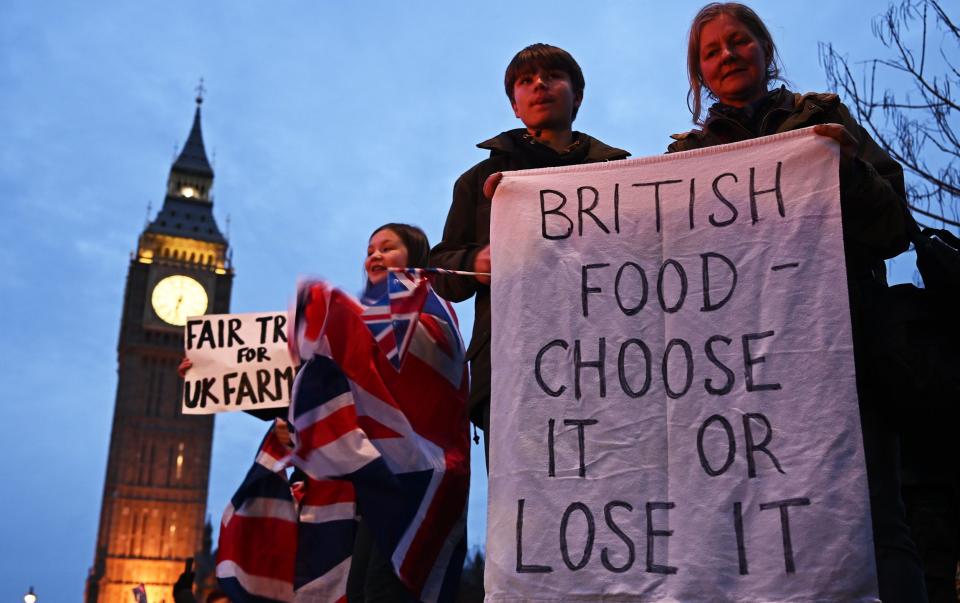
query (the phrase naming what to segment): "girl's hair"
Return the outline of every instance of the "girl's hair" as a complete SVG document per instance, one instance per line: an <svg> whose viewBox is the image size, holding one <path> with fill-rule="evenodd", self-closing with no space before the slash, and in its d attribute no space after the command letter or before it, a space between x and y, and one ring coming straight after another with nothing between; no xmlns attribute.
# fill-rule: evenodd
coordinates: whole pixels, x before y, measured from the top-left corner
<svg viewBox="0 0 960 603"><path fill-rule="evenodd" d="M416 226L402 223L387 223L377 228L371 233L370 238L382 230L388 229L394 232L401 240L407 249L408 255L408 267L419 268L427 267L430 246L427 236L423 230Z"/></svg>
<svg viewBox="0 0 960 603"><path fill-rule="evenodd" d="M782 66L777 50L770 33L758 15L748 6L735 2L714 2L704 6L693 19L688 36L687 66L689 85L687 104L692 114L693 123L699 125L704 124L701 118L704 83L700 65L700 45L702 28L708 22L721 15L726 14L740 21L761 44L766 54L766 71L763 83L765 87L772 81L777 80L784 81L781 75ZM707 87L707 94L711 99L716 97Z"/></svg>

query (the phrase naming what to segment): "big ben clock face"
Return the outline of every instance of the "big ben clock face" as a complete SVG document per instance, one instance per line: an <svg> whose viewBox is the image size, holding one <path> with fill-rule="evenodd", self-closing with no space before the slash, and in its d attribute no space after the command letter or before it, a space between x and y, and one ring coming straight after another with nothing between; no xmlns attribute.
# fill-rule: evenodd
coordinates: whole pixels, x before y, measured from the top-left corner
<svg viewBox="0 0 960 603"><path fill-rule="evenodd" d="M201 315L206 311L208 304L208 296L203 286L193 278L183 275L171 275L160 280L153 289L151 300L152 306L156 314L166 323L176 326L186 325L187 317Z"/></svg>

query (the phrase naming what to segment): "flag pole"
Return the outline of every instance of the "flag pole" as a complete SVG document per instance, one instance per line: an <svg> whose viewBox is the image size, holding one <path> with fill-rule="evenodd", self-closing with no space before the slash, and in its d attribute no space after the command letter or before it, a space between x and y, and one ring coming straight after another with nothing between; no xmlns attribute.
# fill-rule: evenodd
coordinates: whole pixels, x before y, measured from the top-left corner
<svg viewBox="0 0 960 603"><path fill-rule="evenodd" d="M452 270L440 268L410 268L388 267L387 270L394 272L413 272L419 274L459 275L468 276L491 276L491 273L487 272L476 272L456 270Z"/></svg>

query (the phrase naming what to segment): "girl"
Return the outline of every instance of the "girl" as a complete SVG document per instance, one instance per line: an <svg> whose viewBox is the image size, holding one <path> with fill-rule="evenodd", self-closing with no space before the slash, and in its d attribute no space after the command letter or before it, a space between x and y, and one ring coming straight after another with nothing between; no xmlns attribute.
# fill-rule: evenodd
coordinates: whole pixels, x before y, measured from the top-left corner
<svg viewBox="0 0 960 603"><path fill-rule="evenodd" d="M381 345L390 340L388 328L403 333L401 315L385 321L382 316L394 313L393 304L382 305L388 290L389 268L425 267L430 246L422 229L392 222L375 229L369 239L364 267L367 281L361 304L322 283L301 284L293 341L304 362L294 386L294 400L290 415L303 436L296 452L301 470L316 479L346 479L353 483L360 518L347 579L348 602L414 602L422 596L453 600L465 551L465 518L469 477L469 438L465 405L467 388L462 348L450 310L431 291L418 288L411 296L401 296L399 304L422 303L418 320L407 323L409 343L402 361ZM345 380L349 383L357 405L343 416L355 416L357 428L346 429L335 441L314 446L316 435L329 428L312 418L323 415L324 393ZM377 305L372 322L365 307ZM431 482L430 490L421 491L423 478ZM381 335L375 342L368 328ZM335 416L347 407L329 411ZM331 362L336 364L336 374L330 371ZM307 497L314 483L308 482Z"/></svg>
<svg viewBox="0 0 960 603"><path fill-rule="evenodd" d="M360 302L367 305L386 295L388 267L406 267L421 268L426 266L430 247L425 233L418 227L400 223L388 223L374 230L369 239L364 266L366 277L366 286ZM401 603L416 601L394 573L389 557L378 551L370 526L361 518L358 526L347 584L348 603L396 602Z"/></svg>

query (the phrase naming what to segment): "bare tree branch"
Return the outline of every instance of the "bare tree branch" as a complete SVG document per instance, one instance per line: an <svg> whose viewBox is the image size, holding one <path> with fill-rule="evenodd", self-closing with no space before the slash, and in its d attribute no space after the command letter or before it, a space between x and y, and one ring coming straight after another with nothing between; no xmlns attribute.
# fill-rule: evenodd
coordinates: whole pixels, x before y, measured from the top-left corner
<svg viewBox="0 0 960 603"><path fill-rule="evenodd" d="M941 222L945 226L960 228L960 156L960 74L955 61L960 51L960 30L939 0L896 0L872 22L873 34L882 45L880 56L860 62L856 68L829 43L820 43L820 58L830 86L842 96L860 123L882 148L903 166L907 176L908 197L912 208L916 213Z"/></svg>
<svg viewBox="0 0 960 603"><path fill-rule="evenodd" d="M960 227L960 222L949 220L937 214L923 210L912 205L910 207L912 211L931 218L941 221L948 225L956 227Z"/></svg>

